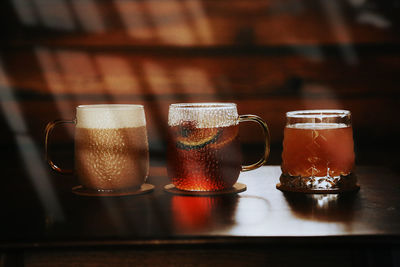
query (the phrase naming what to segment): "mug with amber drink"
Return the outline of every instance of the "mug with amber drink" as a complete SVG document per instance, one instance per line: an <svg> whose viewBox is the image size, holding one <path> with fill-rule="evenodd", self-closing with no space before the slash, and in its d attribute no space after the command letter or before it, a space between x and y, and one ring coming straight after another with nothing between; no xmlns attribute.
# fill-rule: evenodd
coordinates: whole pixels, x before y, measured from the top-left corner
<svg viewBox="0 0 400 267"><path fill-rule="evenodd" d="M286 124L284 132L283 146L280 183L276 188L286 191L290 191L308 193L337 193L356 190L359 188L354 173L355 156L354 152L353 131L351 121L351 112L347 110L330 110L309 110L291 111L286 113Z"/></svg>
<svg viewBox="0 0 400 267"><path fill-rule="evenodd" d="M47 124L45 135L45 151L46 159L51 168L61 174L74 174L81 184L71 189L75 194L89 196L118 196L138 194L151 191L155 186L145 183L149 170L149 153L144 109L143 105L123 104L101 104L97 105L81 105L76 108L76 118L72 120L56 120ZM58 167L51 158L48 150L49 144L49 137L55 126L70 123L75 125L74 142L75 154L74 158L75 166L74 170Z"/></svg>
<svg viewBox="0 0 400 267"><path fill-rule="evenodd" d="M238 115L236 104L232 103L183 103L170 105L168 119L169 128L167 164L168 175L172 183L164 188L177 193L190 192L186 194L197 194L214 192L216 194L240 192L246 190L246 186L237 182L240 172L256 169L265 163L269 154L269 133L267 125L261 118L255 115ZM257 122L262 128L265 138L264 152L260 160L252 165L242 166L242 156L240 144L238 137L239 129L239 122L250 121Z"/></svg>

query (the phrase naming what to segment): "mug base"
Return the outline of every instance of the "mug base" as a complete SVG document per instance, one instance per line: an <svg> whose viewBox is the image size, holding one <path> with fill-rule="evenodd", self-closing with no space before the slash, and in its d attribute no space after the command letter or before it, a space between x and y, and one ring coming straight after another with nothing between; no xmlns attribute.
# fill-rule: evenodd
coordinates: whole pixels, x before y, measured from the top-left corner
<svg viewBox="0 0 400 267"><path fill-rule="evenodd" d="M310 194L338 194L348 192L358 191L360 188L359 184L357 184L356 174L352 173L347 176L333 177L293 177L288 175L282 174L280 178L280 182L276 186L277 189L286 192L292 192Z"/></svg>
<svg viewBox="0 0 400 267"><path fill-rule="evenodd" d="M348 188L344 188L324 189L315 189L299 188L291 187L283 185L279 182L276 186L277 189L284 192L291 192L309 194L337 194L360 191L359 190L360 188L361 187L357 184L352 187Z"/></svg>
<svg viewBox="0 0 400 267"><path fill-rule="evenodd" d="M247 186L245 184L239 183L235 183L231 188L223 190L213 191L188 191L177 189L173 184L169 184L164 186L164 191L168 192L169 193L180 195L193 196L214 196L230 194L234 194L242 192L247 190Z"/></svg>
<svg viewBox="0 0 400 267"><path fill-rule="evenodd" d="M123 196L138 195L152 192L154 189L154 185L145 183L139 188L135 188L131 189L114 191L112 190L98 190L86 188L81 185L72 188L72 192L77 195L83 196L100 197L116 197Z"/></svg>

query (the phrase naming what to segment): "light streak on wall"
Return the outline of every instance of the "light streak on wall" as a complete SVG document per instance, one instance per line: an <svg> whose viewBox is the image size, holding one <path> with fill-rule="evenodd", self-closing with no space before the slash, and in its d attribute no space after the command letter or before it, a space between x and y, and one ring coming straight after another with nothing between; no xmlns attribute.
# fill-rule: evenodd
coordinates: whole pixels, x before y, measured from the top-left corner
<svg viewBox="0 0 400 267"><path fill-rule="evenodd" d="M29 133L23 115L6 74L4 70L2 61L0 58L0 100L2 111L10 128L14 135L21 155L26 169L29 173L29 176L48 218L50 218L52 222L64 220L64 214L60 203L53 187L51 180L51 178L46 171L45 160L40 156L42 155Z"/></svg>
<svg viewBox="0 0 400 267"><path fill-rule="evenodd" d="M99 94L104 91L104 85L98 73L94 62L93 57L86 52L82 51L68 50L57 50L55 53L65 84L68 88L71 93L76 94L80 94L84 93L91 94Z"/></svg>
<svg viewBox="0 0 400 267"><path fill-rule="evenodd" d="M42 70L45 80L54 100L54 102L61 117L60 119L73 119L75 116L75 110L70 101L65 101L64 97L68 94L68 85L65 84L64 78L57 60L56 54L52 51L48 49L39 47L35 49L35 52ZM73 136L73 131L72 127L64 127L68 132L70 136Z"/></svg>
<svg viewBox="0 0 400 267"><path fill-rule="evenodd" d="M200 44L211 45L214 43L214 39L212 31L210 26L209 19L206 14L200 0L188 0L182 2L186 9L188 15L193 24L193 31L196 35L197 40Z"/></svg>
<svg viewBox="0 0 400 267"><path fill-rule="evenodd" d="M87 32L94 33L105 32L105 26L103 20L95 3L95 1L91 0L80 0L78 1L71 1L72 5L73 3L75 13L79 21L81 26Z"/></svg>
<svg viewBox="0 0 400 267"><path fill-rule="evenodd" d="M322 5L325 9L327 16L328 21L330 24L334 34L337 38L339 42L340 49L347 64L352 65L357 64L358 62L357 56L355 51L351 44L352 44L352 40L348 28L347 28L344 16L341 11L338 2L334 1L321 1Z"/></svg>
<svg viewBox="0 0 400 267"><path fill-rule="evenodd" d="M168 95L173 94L179 92L177 88L173 88L172 81L170 77L171 73L168 72L172 71L170 69L166 70L163 66L152 61L148 60L148 61L143 62L143 70L145 74L146 80L150 88L150 92L155 93Z"/></svg>
<svg viewBox="0 0 400 267"><path fill-rule="evenodd" d="M184 8L180 1L174 0L169 0L165 1L145 1L146 7L149 13L154 30L156 34L160 40L167 44L182 45L189 45L195 43L195 37L191 28L190 27L188 18Z"/></svg>
<svg viewBox="0 0 400 267"><path fill-rule="evenodd" d="M208 75L202 69L190 67L186 67L184 68L180 68L175 71L175 75L176 79L182 87L184 93L188 95L188 101L196 101L196 95L207 95L215 98L216 89L209 79Z"/></svg>
<svg viewBox="0 0 400 267"><path fill-rule="evenodd" d="M104 80L106 90L111 96L113 93L122 94L140 94L140 85L127 60L120 56L98 55L95 58L96 65Z"/></svg>
<svg viewBox="0 0 400 267"><path fill-rule="evenodd" d="M154 31L151 26L149 22L148 12L146 10L144 1L134 1L118 0L114 0L114 3L120 15L123 22L128 35L139 40L143 39L147 39L154 38Z"/></svg>
<svg viewBox="0 0 400 267"><path fill-rule="evenodd" d="M39 19L43 25L50 28L66 30L73 30L77 28L76 22L73 20L73 16L72 12L69 8L65 0L32 0L39 15Z"/></svg>
<svg viewBox="0 0 400 267"><path fill-rule="evenodd" d="M26 25L35 26L38 24L39 20L37 16L34 11L33 4L33 2L29 0L12 0L11 2L18 16L22 23Z"/></svg>

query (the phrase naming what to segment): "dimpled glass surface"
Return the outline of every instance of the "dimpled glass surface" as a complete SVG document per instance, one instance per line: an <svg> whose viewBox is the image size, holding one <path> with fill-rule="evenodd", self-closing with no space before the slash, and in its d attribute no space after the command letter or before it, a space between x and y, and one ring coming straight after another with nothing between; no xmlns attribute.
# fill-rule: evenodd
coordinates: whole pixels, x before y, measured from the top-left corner
<svg viewBox="0 0 400 267"><path fill-rule="evenodd" d="M209 128L229 126L238 124L238 115L237 111L236 104L230 103L196 103L194 104L172 104L169 109L168 124L171 126L175 126L180 124L185 121L196 121L196 128Z"/></svg>
<svg viewBox="0 0 400 267"><path fill-rule="evenodd" d="M176 104L170 106L169 117L169 128L168 159L167 163L169 177L177 189L189 191L216 191L231 188L237 180L241 169L241 159L240 147L238 139L238 116L235 104L213 103L202 103L198 104Z"/></svg>

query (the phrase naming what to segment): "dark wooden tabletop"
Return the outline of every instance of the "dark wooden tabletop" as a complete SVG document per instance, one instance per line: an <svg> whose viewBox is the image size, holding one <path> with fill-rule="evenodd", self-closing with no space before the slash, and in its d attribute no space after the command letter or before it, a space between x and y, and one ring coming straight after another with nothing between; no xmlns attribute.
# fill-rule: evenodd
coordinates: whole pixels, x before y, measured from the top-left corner
<svg viewBox="0 0 400 267"><path fill-rule="evenodd" d="M238 181L247 185L247 191L238 194L212 197L198 197L173 195L162 190L163 186L169 182L164 167L152 167L148 181L157 187L152 193L137 196L115 197L84 197L71 194L71 187L77 184L73 177L58 175L36 167L36 173L18 174L25 172L16 170L3 177L3 191L1 195L1 208L0 247L7 248L76 245L111 244L119 245L130 244L222 243L249 242L273 243L280 242L327 242L331 241L384 242L398 243L400 239L400 176L389 169L374 167L360 167L356 170L361 188L359 192L342 195L317 195L285 194L275 188L280 175L280 166L264 166L258 170L242 173Z"/></svg>

